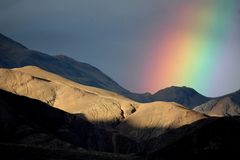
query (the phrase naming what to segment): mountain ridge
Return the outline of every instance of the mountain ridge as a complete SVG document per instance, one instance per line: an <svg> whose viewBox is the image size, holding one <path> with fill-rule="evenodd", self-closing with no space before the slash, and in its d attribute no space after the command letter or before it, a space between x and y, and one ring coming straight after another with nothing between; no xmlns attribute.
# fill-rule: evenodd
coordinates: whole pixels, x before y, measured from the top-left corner
<svg viewBox="0 0 240 160"><path fill-rule="evenodd" d="M8 91L13 93L25 96L32 98L37 99L50 105L70 113L80 113L85 114L85 116L90 122L94 122L100 125L106 125L111 126L133 113L137 109L138 103L131 100L114 92L109 91L89 86L86 86L69 80L52 73L43 70L37 67L27 67L11 69L0 69L0 88ZM101 123L102 119L109 122L107 124Z"/></svg>
<svg viewBox="0 0 240 160"><path fill-rule="evenodd" d="M240 117L224 117L222 118L212 117L199 120L172 130L164 134L137 143L121 135L115 136L116 132L110 132L96 128L90 123L86 121L77 115L73 115L59 110L39 101L7 92L0 89L0 123L6 125L0 125L0 152L2 156L6 156L10 159L29 159L44 158L49 157L49 160L61 159L65 160L70 159L94 159L98 160L115 159L123 159L156 160L161 159L170 160L178 158L192 159L220 158L227 157L225 158L234 157L238 152L238 147L240 143ZM117 153L125 153L125 155L114 154ZM102 151L107 151L112 153L105 153ZM93 149L101 152L92 151ZM154 128L146 128L147 129L156 129ZM144 128L138 128L141 130Z"/></svg>
<svg viewBox="0 0 240 160"><path fill-rule="evenodd" d="M8 66L0 69L0 148L5 146L1 144L6 142L13 153L16 144L23 144L30 145L26 148L31 152L32 147L47 147L55 151L58 148L64 149L64 153L74 148L81 160L81 151L85 150L97 150L99 155L103 151L115 153L122 153L127 154L126 159L136 155L141 158L149 160L156 159L194 159L200 156L202 160L210 155L214 157L221 157L223 153L231 154L232 152L237 153L237 147L240 143L239 132L240 134L240 118L232 115L240 115L240 91L220 97L214 98L209 98L202 95L193 89L186 87L180 87L172 86L159 91L152 95L145 94L148 100L157 102L145 103L136 102L127 96L104 88L118 86L119 85L98 69L88 64L79 62L71 58L61 55L53 56L30 50L25 47L15 43L13 40L8 40L7 44L0 43L0 66ZM203 112L190 109L196 105L205 105L205 101L210 104L210 108L206 108ZM66 76L74 77L76 74L78 79L81 83L74 81ZM215 113L219 113L226 117L216 117ZM128 92L138 98L142 98L142 95L138 95ZM9 46L8 43L13 43L16 47ZM19 68L22 62L27 65ZM209 115L206 111L215 112ZM55 74L51 69L57 72L62 74ZM103 89L99 87L94 87L94 85L100 85ZM82 84L85 82L91 85ZM1 41L6 41L6 37ZM158 101L163 99L165 102Z"/></svg>
<svg viewBox="0 0 240 160"><path fill-rule="evenodd" d="M159 90L159 91L153 94L147 93L140 94L131 92L121 86L116 82L97 68L89 64L77 61L72 58L63 55L59 55L51 56L47 54L32 50L29 49L23 45L7 37L0 33L0 67L7 68L17 68L31 65L39 67L45 70L59 75L76 82L82 84L95 87L104 89L115 92L131 99L135 101L147 103L147 102L162 101L171 102L175 102L185 106L191 109L212 99L212 98L207 97L200 94L191 88L185 87L178 87L174 86Z"/></svg>
<svg viewBox="0 0 240 160"><path fill-rule="evenodd" d="M11 92L15 94L21 95L37 99L54 107L73 114L78 114L86 120L101 128L119 131L123 135L133 140L140 140L153 138L175 128L188 124L200 119L207 118L206 116L202 114L189 109L174 102L163 102L139 103L131 100L116 93L97 88L82 85L36 67L28 66L27 67L11 69L0 69L0 88ZM150 132L142 128L155 128Z"/></svg>
<svg viewBox="0 0 240 160"><path fill-rule="evenodd" d="M23 96L20 96L0 89L0 133L0 142L31 145L50 148L75 149L83 149L111 152L122 152L126 153L134 148L130 148L135 145L135 142L132 141L123 136L116 133L110 132L95 126L89 122L85 120L77 114L73 114L65 112L57 108L51 106L38 100ZM123 141L126 140L126 144L123 146L121 146L121 141ZM125 146L129 143L129 148Z"/></svg>
<svg viewBox="0 0 240 160"><path fill-rule="evenodd" d="M61 55L51 56L47 54L32 50L25 47L19 43L11 39L8 39L5 35L0 34L0 67L7 68L17 68L31 65L36 66L48 71L52 72L79 83L108 90L116 92L138 101L145 101L147 102L149 98L144 94L136 94L129 91L122 87L113 80L111 78L95 67L89 64L77 61L72 58L65 56Z"/></svg>
<svg viewBox="0 0 240 160"><path fill-rule="evenodd" d="M161 90L152 95L152 99L155 101L160 100L158 101L175 102L187 107L192 108L207 101L211 99L200 94L195 90L191 88L185 86L181 87L175 86L171 86L173 87L168 87Z"/></svg>

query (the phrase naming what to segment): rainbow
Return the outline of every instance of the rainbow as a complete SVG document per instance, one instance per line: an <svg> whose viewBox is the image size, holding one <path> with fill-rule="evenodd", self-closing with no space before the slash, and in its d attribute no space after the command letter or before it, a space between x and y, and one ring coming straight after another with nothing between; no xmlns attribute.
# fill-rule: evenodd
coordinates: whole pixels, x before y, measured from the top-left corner
<svg viewBox="0 0 240 160"><path fill-rule="evenodd" d="M174 9L175 14L166 22L164 26L156 27L154 28L155 32L146 58L146 62L144 66L143 80L144 88L150 90L151 92L155 92L159 89L174 85L181 86L186 86L194 88L203 93L213 85L212 74L216 68L216 64L223 58L222 52L226 37L232 29L232 18L236 10L233 9L236 1L234 0L209 0L208 4L202 5L201 2L197 3L196 2L192 3L182 4L182 6Z"/></svg>

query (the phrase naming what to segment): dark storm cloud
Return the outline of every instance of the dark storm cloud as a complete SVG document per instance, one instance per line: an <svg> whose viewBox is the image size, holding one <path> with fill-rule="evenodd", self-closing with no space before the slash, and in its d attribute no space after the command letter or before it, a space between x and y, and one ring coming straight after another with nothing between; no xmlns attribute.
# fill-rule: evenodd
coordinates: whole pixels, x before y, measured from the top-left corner
<svg viewBox="0 0 240 160"><path fill-rule="evenodd" d="M1 0L0 4L1 2L0 9L2 10L7 9L12 6L22 1L20 0Z"/></svg>
<svg viewBox="0 0 240 160"><path fill-rule="evenodd" d="M142 73L141 68L146 56L146 43L150 37L148 37L152 30L155 23L161 26L171 15L175 12L174 8L184 2L191 2L194 0L103 0L0 0L0 32L22 43L29 48L41 51L50 54L64 54L72 57L80 61L87 62L99 68L129 89L137 90L139 86L138 80ZM195 0L203 4L207 0Z"/></svg>
<svg viewBox="0 0 240 160"><path fill-rule="evenodd" d="M141 58L140 52L141 44L148 37L144 37L144 29L151 24L154 19L162 17L155 13L160 11L161 6L155 5L160 3L156 0L147 1L145 0L123 0L119 1L107 0L72 0L68 1L64 0L31 0L11 1L0 1L2 7L5 6L4 10L0 10L0 26L1 32L21 42L30 48L42 51L51 54L66 54L82 61L88 62L99 67L116 79L123 83L127 84L122 77L138 77L135 71L139 66L139 62L138 58ZM122 71L127 69L133 71L127 73ZM114 71L109 68L114 68ZM130 82L130 79L125 80ZM143 35L142 37L137 35Z"/></svg>

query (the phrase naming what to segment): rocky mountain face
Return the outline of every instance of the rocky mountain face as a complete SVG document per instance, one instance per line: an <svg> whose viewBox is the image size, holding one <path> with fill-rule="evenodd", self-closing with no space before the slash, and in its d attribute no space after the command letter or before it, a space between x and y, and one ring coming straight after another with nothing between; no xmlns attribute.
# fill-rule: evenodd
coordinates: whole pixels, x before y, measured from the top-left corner
<svg viewBox="0 0 240 160"><path fill-rule="evenodd" d="M83 118L99 127L118 130L124 135L136 141L152 138L164 133L169 130L188 124L200 119L205 118L203 115L179 105L175 103L162 102L148 103L139 103L126 98L113 92L100 89L79 84L49 72L47 72L39 68L31 66L12 69L0 69L0 89L6 90L15 94L26 96L32 98L37 99L50 105L70 113L77 114ZM144 130L148 127L152 128L152 132ZM138 130L140 128L144 128L144 129Z"/></svg>
<svg viewBox="0 0 240 160"><path fill-rule="evenodd" d="M168 88L161 90L153 95L149 93L141 94L133 93L125 89L118 84L100 70L88 64L80 62L66 56L61 55L55 56L51 56L46 54L31 50L9 38L1 34L0 35L0 67L7 68L17 68L31 65L32 66L36 66L45 70L59 75L78 83L99 88L115 92L136 101L141 102L165 101L168 102L175 102L185 106L191 108L195 107L207 101L209 99L201 95L192 89L184 87L174 87Z"/></svg>
<svg viewBox="0 0 240 160"><path fill-rule="evenodd" d="M127 137L135 141L140 141L153 138L165 133L170 130L174 129L201 119L206 118L204 115L188 109L175 103L165 102L143 103L135 102L115 93L96 88L78 84L69 80L36 67L28 66L27 67L11 69L0 69L0 88L16 94L22 95L36 99L67 112L76 114L99 127L116 130Z"/></svg>
<svg viewBox="0 0 240 160"><path fill-rule="evenodd" d="M0 88L16 94L26 96L32 98L37 99L50 105L70 113L79 113L83 117L89 121L100 126L104 125L108 126L112 126L116 125L120 121L132 114L136 110L138 103L112 92L92 87L90 87L73 82L64 78L48 72L36 67L29 66L29 67L20 68L16 69L0 69Z"/></svg>
<svg viewBox="0 0 240 160"><path fill-rule="evenodd" d="M240 91L238 91L231 94L218 98L211 100L194 108L194 110L211 116L236 116L240 115Z"/></svg>
<svg viewBox="0 0 240 160"><path fill-rule="evenodd" d="M121 133L139 142L142 141L154 138L167 132L188 124L190 124L201 119L203 119L208 118L202 114L195 112L175 103L163 102L152 102L154 103L149 103L143 104L139 106L136 112L127 118L125 120L123 123L119 124L117 128L119 129Z"/></svg>

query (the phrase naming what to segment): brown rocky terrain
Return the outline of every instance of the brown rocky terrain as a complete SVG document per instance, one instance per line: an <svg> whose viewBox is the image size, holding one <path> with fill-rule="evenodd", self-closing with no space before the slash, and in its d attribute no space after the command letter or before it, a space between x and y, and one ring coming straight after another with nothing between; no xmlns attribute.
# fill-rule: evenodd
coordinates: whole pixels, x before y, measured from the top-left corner
<svg viewBox="0 0 240 160"><path fill-rule="evenodd" d="M67 113L58 109L52 107L40 101L22 96L19 96L6 91L0 90L0 154L2 159L27 160L35 159L58 160L109 160L113 159L120 160L154 160L162 159L166 160L183 159L189 160L194 159L214 159L218 158L233 159L238 153L238 147L240 143L240 122L239 117L208 118L204 118L178 128L172 129L168 132L159 135L150 139L143 140L137 143L115 132L111 132L98 128L80 117L76 115ZM171 105L164 104L167 109L172 109ZM143 130L146 128L139 128L138 131ZM126 153L124 154L118 154L115 152ZM180 110L185 108L178 106Z"/></svg>
<svg viewBox="0 0 240 160"><path fill-rule="evenodd" d="M122 123L117 127L121 132L122 133L135 140L140 141L141 141L153 138L163 134L170 130L172 130L188 124L190 124L201 119L203 119L208 118L202 114L196 112L188 109L180 105L175 103L165 102L152 102L154 103L141 104L136 112L130 116Z"/></svg>
<svg viewBox="0 0 240 160"><path fill-rule="evenodd" d="M27 66L27 67L12 69L0 69L0 88L16 94L22 95L39 100L67 112L77 114L83 118L99 126L110 126L116 130L134 140L138 140L138 141L152 138L160 135L168 131L193 122L207 117L205 116L175 103L166 102L144 103L138 103L128 99L115 93L100 89L83 85L76 83L54 74L43 70L37 67Z"/></svg>
<svg viewBox="0 0 240 160"><path fill-rule="evenodd" d="M201 105L194 108L194 110L211 116L239 116L240 114L240 91L238 91L231 94L218 98L211 100Z"/></svg>
<svg viewBox="0 0 240 160"><path fill-rule="evenodd" d="M91 122L98 123L107 122L111 125L113 125L119 121L127 117L135 111L137 106L137 103L115 93L92 87L85 86L71 81L33 66L30 66L17 69L0 69L0 88L19 95L23 95L32 98L37 99L50 105L63 110L70 113L81 113L85 118Z"/></svg>

